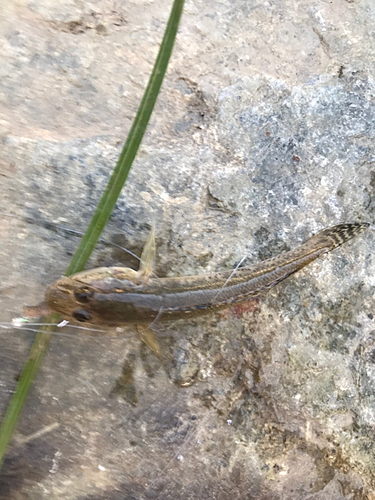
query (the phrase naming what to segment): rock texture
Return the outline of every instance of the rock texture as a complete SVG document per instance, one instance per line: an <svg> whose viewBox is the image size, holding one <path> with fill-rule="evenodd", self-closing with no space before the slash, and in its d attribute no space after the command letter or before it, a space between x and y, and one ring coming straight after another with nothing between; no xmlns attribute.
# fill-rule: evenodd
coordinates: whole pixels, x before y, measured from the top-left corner
<svg viewBox="0 0 375 500"><path fill-rule="evenodd" d="M342 500L375 500L374 437L375 415L374 234L370 231L325 257L258 300L219 314L168 326L156 325L161 344L173 356L173 367L165 366L139 341L135 330L78 333L71 326L55 337L29 397L0 477L1 500L152 500L161 499ZM297 246L320 229L341 222L374 221L375 161L375 7L372 0L188 1L168 73L145 138L128 181L103 237L139 253L153 221L157 227L158 275L182 275L234 268L245 255L253 263ZM38 303L47 285L63 273L79 240L63 228L84 231L116 160L145 87L170 10L170 3L151 1L17 0L3 2L0 17L0 134L1 138L0 175L0 278L1 326L21 315L23 305ZM0 412L5 410L34 336L31 332L0 328ZM137 264L116 248L99 245L89 265ZM191 377L196 383L181 388Z"/></svg>

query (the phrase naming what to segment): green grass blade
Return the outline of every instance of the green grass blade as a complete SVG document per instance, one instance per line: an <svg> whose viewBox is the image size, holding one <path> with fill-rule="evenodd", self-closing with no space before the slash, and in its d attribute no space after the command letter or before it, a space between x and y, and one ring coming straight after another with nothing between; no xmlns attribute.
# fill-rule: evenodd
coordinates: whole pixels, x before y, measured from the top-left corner
<svg viewBox="0 0 375 500"><path fill-rule="evenodd" d="M72 274L83 269L99 238L101 233L113 210L116 202L127 177L144 134L156 101L166 70L169 61L183 8L184 0L175 0L154 67L136 116L116 165L89 225L66 271L66 275Z"/></svg>
<svg viewBox="0 0 375 500"><path fill-rule="evenodd" d="M16 389L9 403L0 428L0 465L1 467L8 444L31 385L36 374L40 366L50 341L51 333L56 328L53 326L46 326L41 328L37 335L31 348L30 353L21 373ZM46 323L58 323L62 317L57 314L53 314L46 318Z"/></svg>
<svg viewBox="0 0 375 500"><path fill-rule="evenodd" d="M88 227L66 271L67 276L83 269L86 264L115 205L122 188L125 182L141 142L151 115L169 62L184 4L184 0L174 0L169 19L154 67L137 113L121 153L111 176ZM0 427L0 467L3 461L8 444L31 385L37 373L49 344L53 327L47 326L42 328L37 334L28 358L25 364L15 391L11 399ZM57 323L60 319L60 315L54 314L46 319L46 323Z"/></svg>

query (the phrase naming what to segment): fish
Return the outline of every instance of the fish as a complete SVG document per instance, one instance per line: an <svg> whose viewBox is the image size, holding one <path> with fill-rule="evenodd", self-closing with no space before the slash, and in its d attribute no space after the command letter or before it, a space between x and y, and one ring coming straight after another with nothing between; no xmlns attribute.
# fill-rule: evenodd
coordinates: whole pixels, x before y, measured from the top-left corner
<svg viewBox="0 0 375 500"><path fill-rule="evenodd" d="M257 297L320 257L338 247L363 232L369 227L369 223L348 223L337 225L323 230L295 249L270 259L246 267L204 275L156 278L152 276L149 263L154 259L155 248L153 230L142 254L141 266L139 271L123 267L104 267L93 269L62 277L50 285L45 294L45 301L40 309L60 313L65 320L96 325L119 326L129 323L139 325L143 325L159 321L175 320L230 307L231 305Z"/></svg>

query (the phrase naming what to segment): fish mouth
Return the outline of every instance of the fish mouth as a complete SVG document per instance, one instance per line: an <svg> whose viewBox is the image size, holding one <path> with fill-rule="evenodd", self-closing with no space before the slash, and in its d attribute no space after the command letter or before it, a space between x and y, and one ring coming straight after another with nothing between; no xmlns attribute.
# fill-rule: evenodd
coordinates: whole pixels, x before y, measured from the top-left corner
<svg viewBox="0 0 375 500"><path fill-rule="evenodd" d="M62 278L50 286L45 293L45 300L42 302L34 306L25 306L23 309L23 313L26 318L34 318L48 315L56 312L66 316L66 313L74 307L72 300L72 296L66 279Z"/></svg>
<svg viewBox="0 0 375 500"><path fill-rule="evenodd" d="M23 309L23 316L26 318L35 318L44 316L48 316L49 314L53 313L53 310L49 308L49 307L45 301L42 302L34 306L24 306Z"/></svg>
<svg viewBox="0 0 375 500"><path fill-rule="evenodd" d="M62 278L49 286L45 293L45 302L50 309L56 312L60 313L64 316L70 316L70 311L75 307L75 303L72 289L69 278Z"/></svg>

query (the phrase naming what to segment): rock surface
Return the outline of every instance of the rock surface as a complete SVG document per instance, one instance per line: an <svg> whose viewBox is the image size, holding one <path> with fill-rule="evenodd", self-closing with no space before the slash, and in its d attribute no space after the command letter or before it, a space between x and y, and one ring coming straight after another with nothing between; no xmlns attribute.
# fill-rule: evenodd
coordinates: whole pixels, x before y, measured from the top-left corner
<svg viewBox="0 0 375 500"><path fill-rule="evenodd" d="M326 500L371 500L375 499L374 434L375 419L374 234L370 231L315 263L258 300L217 315L157 328L163 348L173 355L174 368L164 367L141 342L132 327L116 332L78 334L70 327L54 338L24 410L0 477L0 499L139 500L179 499ZM169 69L149 127L126 186L103 237L139 253L152 221L157 225L158 276L195 274L233 268L245 256L253 263L295 247L322 228L346 221L374 221L375 161L375 5L372 0L188 1ZM79 240L61 227L84 231L119 153L146 84L169 13L170 3L151 1L5 0L0 17L0 133L1 137L0 230L0 271L1 325L22 314L22 306L39 302L47 285L63 273ZM4 412L34 337L30 332L1 328L0 333L0 411ZM112 247L99 245L89 266L119 263L135 267L136 262ZM188 388L175 383L196 378Z"/></svg>

